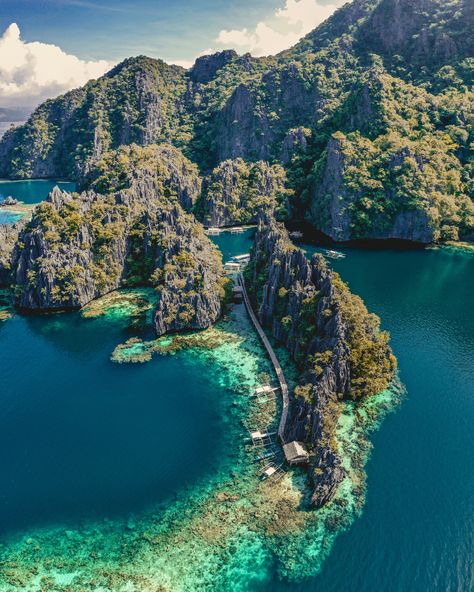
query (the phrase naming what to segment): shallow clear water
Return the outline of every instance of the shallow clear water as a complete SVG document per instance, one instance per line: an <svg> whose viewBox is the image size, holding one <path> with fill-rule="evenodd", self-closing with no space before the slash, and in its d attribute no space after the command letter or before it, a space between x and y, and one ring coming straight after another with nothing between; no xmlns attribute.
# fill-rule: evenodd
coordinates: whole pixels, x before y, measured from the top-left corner
<svg viewBox="0 0 474 592"><path fill-rule="evenodd" d="M35 204L45 199L52 189L57 185L64 191L75 191L76 187L75 183L64 181L51 180L22 180L16 181L0 180L0 202L9 196L11 196L18 200L27 204Z"/></svg>
<svg viewBox="0 0 474 592"><path fill-rule="evenodd" d="M472 313L474 286L474 257L448 250L412 251L346 249L347 257L332 264L392 333L392 342L408 393L397 413L387 416L380 431L373 436L374 448L368 467L368 493L363 513L346 532L338 536L320 574L301 583L280 582L268 550L250 528L237 525L232 533L231 549L221 566L221 542L210 552L209 542L219 537L219 531L200 532L223 508L193 513L189 500L194 491L212 490L213 479L233 479L229 492L236 490L236 474L244 474L249 463L241 455L246 415L235 390L241 376L258 381L258 349L253 357L235 344L211 357L184 350L172 356L157 356L149 364L117 365L108 360L113 348L133 335L121 317L85 319L78 314L12 318L0 324L1 405L0 410L0 541L7 558L23 561L27 569L44 564L41 554L59 566L72 555L81 567L107 560L107 570L113 565L150 565L164 573L180 570L203 549L196 578L214 582L214 590L349 592L398 592L465 591L472 588L472 554L474 467L472 454L474 321ZM248 251L250 231L245 235L224 234L214 239L227 257ZM170 518L144 521L146 533L134 534L135 525L120 527L118 520L139 520L160 501ZM42 535L31 534L41 550L29 552L30 538L15 550L16 536L26 535L43 525ZM153 529L166 532L163 552L147 543ZM308 551L307 574L319 559ZM271 547L276 554L284 552L288 539ZM62 573L63 590L74 575ZM308 548L320 531L309 531ZM14 585L4 590L27 590L26 585ZM56 533L54 524L73 529ZM113 592L129 589L117 584Z"/></svg>
<svg viewBox="0 0 474 592"><path fill-rule="evenodd" d="M14 224L19 221L23 217L22 214L6 210L0 209L0 225L3 224Z"/></svg>

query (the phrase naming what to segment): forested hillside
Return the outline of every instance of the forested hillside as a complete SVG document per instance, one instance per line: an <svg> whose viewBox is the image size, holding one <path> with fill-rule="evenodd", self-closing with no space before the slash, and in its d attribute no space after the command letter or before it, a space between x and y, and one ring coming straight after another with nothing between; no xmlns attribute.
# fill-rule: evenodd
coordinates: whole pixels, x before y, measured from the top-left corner
<svg viewBox="0 0 474 592"><path fill-rule="evenodd" d="M209 187L215 186L217 169L230 159L234 171L261 162L285 167L286 200L276 200L282 216L309 220L315 227L338 241L360 238L398 238L427 242L471 237L474 229L473 182L473 132L474 10L472 0L356 0L341 9L291 49L269 58L257 58L228 51L198 59L190 71L145 57L128 59L98 80L38 107L26 124L6 134L0 144L0 176L16 178L61 176L81 180L106 152L124 145L172 144L199 167L201 176L211 175L202 213L211 218L220 206L209 202ZM238 174L231 184L235 194L223 200L237 209L247 205L242 195L249 176ZM230 215L220 212L216 223L228 224L243 218L235 209Z"/></svg>

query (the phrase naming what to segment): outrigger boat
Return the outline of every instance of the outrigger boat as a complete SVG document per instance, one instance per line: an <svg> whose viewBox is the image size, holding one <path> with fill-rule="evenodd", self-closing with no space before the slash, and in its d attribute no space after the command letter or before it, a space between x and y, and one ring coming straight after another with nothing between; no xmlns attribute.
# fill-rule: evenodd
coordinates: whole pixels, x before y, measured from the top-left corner
<svg viewBox="0 0 474 592"><path fill-rule="evenodd" d="M347 256L343 253L333 250L325 250L324 252L327 257L334 259L341 259L346 257Z"/></svg>
<svg viewBox="0 0 474 592"><path fill-rule="evenodd" d="M295 239L299 239L303 238L303 233L300 231L292 231L294 232L290 232L289 235L290 237Z"/></svg>

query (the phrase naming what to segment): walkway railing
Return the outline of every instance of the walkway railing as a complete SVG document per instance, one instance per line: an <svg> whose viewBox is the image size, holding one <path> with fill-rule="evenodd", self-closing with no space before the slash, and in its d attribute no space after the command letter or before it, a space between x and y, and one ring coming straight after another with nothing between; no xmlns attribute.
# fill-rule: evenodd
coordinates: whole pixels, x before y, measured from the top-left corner
<svg viewBox="0 0 474 592"><path fill-rule="evenodd" d="M282 395L282 412L279 425L278 435L282 443L285 443L284 435L286 423L288 415L289 405L288 386L283 371L271 345L260 324L252 308L250 301L242 275L243 274L238 274L238 284L242 287L245 306L250 317L262 342L265 347L273 365L279 382Z"/></svg>

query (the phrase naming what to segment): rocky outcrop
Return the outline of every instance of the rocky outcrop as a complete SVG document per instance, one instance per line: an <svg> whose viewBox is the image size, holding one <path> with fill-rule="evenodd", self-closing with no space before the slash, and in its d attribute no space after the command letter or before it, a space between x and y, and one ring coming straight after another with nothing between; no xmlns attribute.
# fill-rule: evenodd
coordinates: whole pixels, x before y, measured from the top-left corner
<svg viewBox="0 0 474 592"><path fill-rule="evenodd" d="M284 164L294 197L290 215L299 220L309 212L317 228L342 241L354 238L399 238L422 241L453 240L473 233L470 148L472 137L472 69L474 12L471 0L352 0L293 47L274 56L256 58L227 51L199 58L190 70L141 56L125 60L99 79L38 107L25 124L7 132L0 142L0 177L62 177L81 181L108 152L124 145L170 144L187 154L205 176L227 159ZM403 183L396 166L389 167L389 160L405 149L420 157L429 174L421 166L413 172L417 182L410 188L410 172ZM333 133L352 134L353 153L344 151L344 170L338 172L333 166L338 148L330 139ZM368 154L378 171L363 166ZM218 211L215 218L232 218L232 214ZM339 174L344 178L338 193ZM436 163L435 152L444 154ZM356 168L351 180L344 179ZM359 137L375 144L364 144Z"/></svg>
<svg viewBox="0 0 474 592"><path fill-rule="evenodd" d="M270 146L274 139L272 128L265 110L258 107L258 90L249 85L242 83L235 88L218 117L215 133L215 141L217 148L217 161L241 157L247 160L270 160Z"/></svg>
<svg viewBox="0 0 474 592"><path fill-rule="evenodd" d="M455 170L460 164L437 136L427 137L420 143L414 143L393 133L388 138L382 151L380 145L358 135L348 136L337 132L330 140L325 153L319 162L308 217L314 226L335 240L340 242L358 239L392 239L412 241L425 244L440 240L455 240L462 229L472 228L474 221L474 205L468 196L464 194L460 173ZM413 186L416 185L417 198L414 199Z"/></svg>
<svg viewBox="0 0 474 592"><path fill-rule="evenodd" d="M301 370L300 383L291 396L289 417L285 434L287 441L297 440L306 442L313 451L310 476L314 491L312 501L318 508L333 498L344 475L335 434L337 420L344 400L358 400L381 391L388 386L393 376L396 363L389 346L387 334L380 332L378 319L368 313L360 298L353 296L337 275L328 268L322 256L314 255L310 262L303 252L292 244L285 229L273 220L266 217L260 222L251 257L249 284L262 324L268 327L275 339L288 349Z"/></svg>
<svg viewBox="0 0 474 592"><path fill-rule="evenodd" d="M54 100L46 102L37 108L25 124L6 134L0 143L0 176L14 178L48 177L80 179L103 154L123 144L135 143L142 145L171 141L180 128L180 107L185 91L185 70L177 66L170 66L161 61L140 56L126 60L99 79L88 83L80 89L74 90Z"/></svg>
<svg viewBox="0 0 474 592"><path fill-rule="evenodd" d="M192 81L201 84L206 84L216 77L217 72L229 63L236 59L239 55L233 50L224 50L224 51L209 55L204 56L197 58L189 74Z"/></svg>
<svg viewBox="0 0 474 592"><path fill-rule="evenodd" d="M19 235L26 223L25 221L20 221L13 225L0 225L0 287L9 285L11 277L11 256Z"/></svg>
<svg viewBox="0 0 474 592"><path fill-rule="evenodd" d="M106 153L91 169L81 182L82 188L89 188L101 194L106 194L129 188L134 182L136 191L141 191L143 200L148 195L161 195L168 200L176 198L178 202L186 211L190 211L196 202L201 192L201 180L197 166L188 159L176 148L168 144L141 146L134 144L122 146L116 150ZM141 179L139 183L135 183L137 179Z"/></svg>
<svg viewBox="0 0 474 592"><path fill-rule="evenodd" d="M55 188L46 201L37 207L30 222L19 232L14 247L2 250L6 260L2 267L14 289L15 303L21 309L42 311L76 309L117 288L144 285L154 286L160 295L155 315L155 325L158 334L186 329L199 329L208 327L219 318L225 282L220 255L192 214L186 213L178 201L176 192L170 191L170 185L157 184L155 175L150 173L148 167L134 170L129 188L103 195L91 190L76 194L65 193Z"/></svg>
<svg viewBox="0 0 474 592"><path fill-rule="evenodd" d="M311 129L300 127L288 131L283 141L280 154L280 160L285 165L289 163L295 154L301 154L306 152L308 145L308 139L311 135Z"/></svg>
<svg viewBox="0 0 474 592"><path fill-rule="evenodd" d="M187 232L176 232L177 238L173 247L175 255L171 255L172 265L164 263L163 268L162 287L160 291L160 298L155 316L155 327L158 335L189 329L200 329L210 327L219 318L221 311L221 301L224 295L224 282L220 260L220 256L214 247L207 239L201 228L194 228L191 238ZM165 257L170 260L170 250ZM181 226L177 224L178 231Z"/></svg>
<svg viewBox="0 0 474 592"><path fill-rule="evenodd" d="M283 167L262 161L251 163L246 162L242 159L224 161L205 179L202 196L197 210L200 217L206 225L214 227L221 227L253 223L257 221L259 211L263 210L269 213L273 213L278 217L282 216L287 209L288 192L285 187L286 177Z"/></svg>
<svg viewBox="0 0 474 592"><path fill-rule="evenodd" d="M469 0L451 3L447 3L440 0L385 0L374 4L375 8L360 28L355 40L362 51L375 53L386 57L390 60L395 56L405 58L414 69L417 64L430 64L436 67L454 61L462 56L474 54L474 43L468 32L474 22L472 4ZM437 26L433 26L436 21Z"/></svg>

